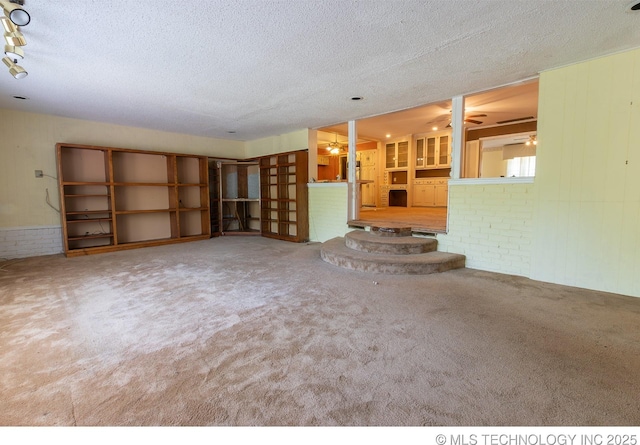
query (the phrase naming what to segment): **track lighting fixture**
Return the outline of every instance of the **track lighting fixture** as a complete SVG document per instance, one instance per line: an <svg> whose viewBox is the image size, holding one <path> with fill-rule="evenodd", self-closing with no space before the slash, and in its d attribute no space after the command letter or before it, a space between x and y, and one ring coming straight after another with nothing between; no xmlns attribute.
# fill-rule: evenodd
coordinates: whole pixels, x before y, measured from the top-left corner
<svg viewBox="0 0 640 445"><path fill-rule="evenodd" d="M11 59L23 59L24 57L24 51L19 46L5 45L4 47L4 51L5 55Z"/></svg>
<svg viewBox="0 0 640 445"><path fill-rule="evenodd" d="M22 7L24 0L0 0L0 5L4 13L0 20L4 29L4 36L6 43L4 47L4 52L6 56L2 60L9 69L10 74L17 79L22 79L28 75L27 71L17 64L19 59L24 59L24 52L21 47L26 45L26 40L18 27L28 25L30 21L30 15Z"/></svg>
<svg viewBox="0 0 640 445"><path fill-rule="evenodd" d="M6 33L10 33L17 32L18 30L17 26L6 17L0 17L0 20L2 23L3 28Z"/></svg>
<svg viewBox="0 0 640 445"><path fill-rule="evenodd" d="M17 65L17 60L12 60L8 57L4 57L2 60L9 69L10 74L17 79L21 79L27 76L29 74L21 66Z"/></svg>
<svg viewBox="0 0 640 445"><path fill-rule="evenodd" d="M11 33L6 33L4 34L5 40L8 45L15 46L24 46L26 45L26 41L22 33L18 31Z"/></svg>
<svg viewBox="0 0 640 445"><path fill-rule="evenodd" d="M0 0L2 7L7 18L14 24L18 26L27 26L30 22L30 17L29 13L22 8L24 1L22 0Z"/></svg>

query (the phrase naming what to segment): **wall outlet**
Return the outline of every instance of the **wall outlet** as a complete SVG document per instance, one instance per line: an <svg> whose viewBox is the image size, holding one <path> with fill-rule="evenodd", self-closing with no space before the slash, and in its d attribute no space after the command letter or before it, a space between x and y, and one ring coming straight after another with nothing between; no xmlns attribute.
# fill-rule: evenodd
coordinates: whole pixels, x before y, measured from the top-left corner
<svg viewBox="0 0 640 445"><path fill-rule="evenodd" d="M43 176L43 171L41 170L35 170L35 177L38 178L42 178Z"/></svg>

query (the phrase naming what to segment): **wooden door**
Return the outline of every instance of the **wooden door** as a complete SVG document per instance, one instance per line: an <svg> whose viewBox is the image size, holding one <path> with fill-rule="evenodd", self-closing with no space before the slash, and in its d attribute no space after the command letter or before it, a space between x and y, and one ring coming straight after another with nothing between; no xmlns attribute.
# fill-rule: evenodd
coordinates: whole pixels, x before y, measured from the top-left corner
<svg viewBox="0 0 640 445"><path fill-rule="evenodd" d="M362 205L376 207L376 192L377 188L376 179L376 167L375 163L377 152L377 150L368 150L361 152L360 159L361 164L360 171L360 179L365 180L374 181L371 183L362 184L361 191L362 195L361 197Z"/></svg>

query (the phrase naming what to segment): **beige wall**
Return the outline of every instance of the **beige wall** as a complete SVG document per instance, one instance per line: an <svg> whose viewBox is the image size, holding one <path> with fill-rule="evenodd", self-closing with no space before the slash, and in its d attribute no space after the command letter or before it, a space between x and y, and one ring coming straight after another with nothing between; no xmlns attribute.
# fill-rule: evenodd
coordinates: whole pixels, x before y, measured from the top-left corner
<svg viewBox="0 0 640 445"><path fill-rule="evenodd" d="M499 150L492 150L482 151L481 160L481 172L480 177L485 178L497 178L506 176L507 166L507 162L503 158L502 146Z"/></svg>
<svg viewBox="0 0 640 445"><path fill-rule="evenodd" d="M251 158L285 152L301 150L305 150L309 148L309 130L304 129L289 133L245 142L245 158Z"/></svg>
<svg viewBox="0 0 640 445"><path fill-rule="evenodd" d="M0 131L2 138L0 145L0 227L26 227L60 225L59 214L46 204L45 199L48 190L51 202L55 207L59 206L56 176L55 143L61 142L197 154L224 157L243 157L245 149L244 142L200 137L58 117L47 115L0 110ZM45 178L36 179L34 173L35 169L44 170Z"/></svg>
<svg viewBox="0 0 640 445"><path fill-rule="evenodd" d="M640 49L586 62L541 74L539 111L536 185L535 190L537 211L534 221L534 242L531 277L538 280L632 295L640 296L640 128Z"/></svg>

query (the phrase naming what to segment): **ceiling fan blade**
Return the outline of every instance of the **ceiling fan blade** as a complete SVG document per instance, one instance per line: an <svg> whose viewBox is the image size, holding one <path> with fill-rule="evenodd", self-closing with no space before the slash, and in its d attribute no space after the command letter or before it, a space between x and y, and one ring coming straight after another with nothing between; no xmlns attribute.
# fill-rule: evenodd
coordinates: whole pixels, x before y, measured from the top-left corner
<svg viewBox="0 0 640 445"><path fill-rule="evenodd" d="M447 116L441 116L439 117L426 123L425 125L430 125L439 124L447 121L451 119Z"/></svg>
<svg viewBox="0 0 640 445"><path fill-rule="evenodd" d="M464 122L468 123L477 124L478 124L478 125L483 123L484 122L472 119L465 119Z"/></svg>
<svg viewBox="0 0 640 445"><path fill-rule="evenodd" d="M487 114L482 113L482 114L467 115L466 117L469 118L486 117L487 117Z"/></svg>

